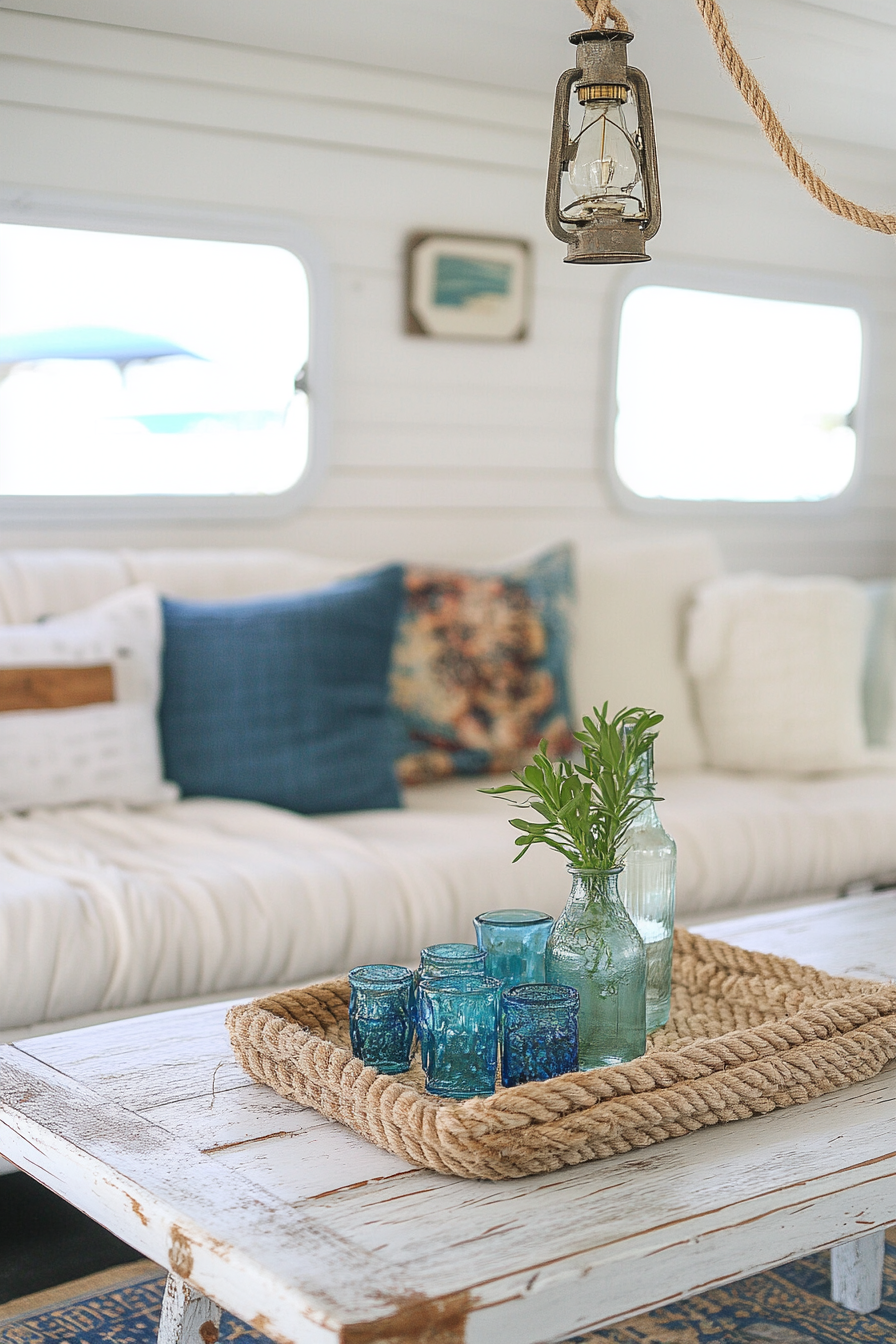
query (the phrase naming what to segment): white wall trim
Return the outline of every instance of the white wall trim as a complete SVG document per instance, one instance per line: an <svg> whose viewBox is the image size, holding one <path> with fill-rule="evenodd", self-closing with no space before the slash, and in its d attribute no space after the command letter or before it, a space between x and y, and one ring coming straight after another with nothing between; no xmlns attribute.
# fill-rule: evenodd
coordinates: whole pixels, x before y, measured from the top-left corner
<svg viewBox="0 0 896 1344"><path fill-rule="evenodd" d="M297 483L284 492L268 496L197 496L193 495L99 496L0 496L0 524L41 526L54 523L245 520L291 515L315 496L326 475L332 426L333 377L332 366L332 293L329 262L321 245L311 232L289 216L171 203L127 201L41 191L30 188L0 185L0 222L273 245L293 252L304 266L308 277L310 333L308 367L309 407L308 465Z"/></svg>

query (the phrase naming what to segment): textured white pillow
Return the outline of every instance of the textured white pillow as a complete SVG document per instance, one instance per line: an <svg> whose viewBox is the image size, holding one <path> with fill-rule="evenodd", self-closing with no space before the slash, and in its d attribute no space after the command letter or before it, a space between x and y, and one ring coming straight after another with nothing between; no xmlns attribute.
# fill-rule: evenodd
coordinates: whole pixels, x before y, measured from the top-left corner
<svg viewBox="0 0 896 1344"><path fill-rule="evenodd" d="M163 781L156 713L159 698L162 625L159 599L149 586L137 586L119 591L86 611L30 625L0 626L0 687L5 705L42 697L59 700L58 686L52 691L54 680L78 669L99 669L98 682L110 685L114 699L71 707L7 708L0 712L0 808L7 810L95 801L115 801L144 806L177 797L177 788Z"/></svg>
<svg viewBox="0 0 896 1344"><path fill-rule="evenodd" d="M698 533L679 534L629 540L580 553L573 665L574 698L580 715L607 700L614 711L625 705L650 708L665 715L655 748L658 771L696 769L703 763L704 751L684 662L684 623L686 610L698 586L722 572L722 559L711 537Z"/></svg>
<svg viewBox="0 0 896 1344"><path fill-rule="evenodd" d="M701 589L689 616L688 665L695 682L709 764L725 769L803 774L856 768L869 763L862 712L863 663L870 612L869 596L857 582L842 578L780 578L748 573L711 582Z"/></svg>

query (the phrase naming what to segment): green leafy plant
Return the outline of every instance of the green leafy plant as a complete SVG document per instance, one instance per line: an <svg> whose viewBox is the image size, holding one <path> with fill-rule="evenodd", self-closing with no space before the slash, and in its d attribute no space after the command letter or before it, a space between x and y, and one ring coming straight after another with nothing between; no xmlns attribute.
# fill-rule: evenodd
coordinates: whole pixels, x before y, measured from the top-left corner
<svg viewBox="0 0 896 1344"><path fill-rule="evenodd" d="M653 796L640 765L654 741L663 716L641 708L624 708L611 718L606 704L584 718L582 730L573 735L582 748L582 762L549 760L544 739L531 764L513 776L519 783L480 790L493 795L524 795L515 805L538 813L542 821L511 818L511 825L522 833L514 842L519 849L515 863L535 844L545 844L562 853L574 867L604 870L618 867L624 855L624 837L644 801Z"/></svg>

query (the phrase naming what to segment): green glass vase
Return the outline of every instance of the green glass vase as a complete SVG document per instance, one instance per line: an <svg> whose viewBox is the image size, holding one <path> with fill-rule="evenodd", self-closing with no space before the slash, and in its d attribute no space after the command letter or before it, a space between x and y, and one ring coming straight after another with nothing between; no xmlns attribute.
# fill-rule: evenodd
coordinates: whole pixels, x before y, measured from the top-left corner
<svg viewBox="0 0 896 1344"><path fill-rule="evenodd" d="M570 867L573 883L567 903L548 940L545 961L547 982L569 985L579 992L579 1067L588 1069L624 1063L643 1055L646 1049L646 990L647 964L644 944L619 897L618 880L621 869L599 870Z"/></svg>

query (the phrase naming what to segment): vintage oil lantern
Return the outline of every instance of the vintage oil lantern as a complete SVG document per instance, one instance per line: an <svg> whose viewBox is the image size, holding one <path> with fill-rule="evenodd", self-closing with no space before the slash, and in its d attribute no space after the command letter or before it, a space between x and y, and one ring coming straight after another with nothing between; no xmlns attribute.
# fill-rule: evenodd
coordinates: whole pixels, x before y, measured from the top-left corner
<svg viewBox="0 0 896 1344"><path fill-rule="evenodd" d="M648 261L645 245L656 234L662 221L654 128L648 82L641 71L627 64L626 50L634 35L621 28L576 31L569 39L577 47L577 66L561 75L556 92L546 203L546 220L554 236L567 243L567 262L598 264Z"/></svg>

